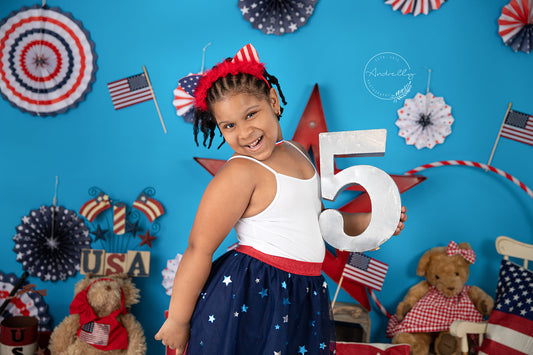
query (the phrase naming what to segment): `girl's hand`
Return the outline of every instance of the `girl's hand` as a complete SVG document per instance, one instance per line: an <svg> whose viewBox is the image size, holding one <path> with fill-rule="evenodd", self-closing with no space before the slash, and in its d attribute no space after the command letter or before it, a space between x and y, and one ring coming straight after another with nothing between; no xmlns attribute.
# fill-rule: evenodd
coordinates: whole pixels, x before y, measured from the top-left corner
<svg viewBox="0 0 533 355"><path fill-rule="evenodd" d="M404 228L404 222L407 220L406 207L404 206L401 207L401 212L400 221L393 235L398 235Z"/></svg>
<svg viewBox="0 0 533 355"><path fill-rule="evenodd" d="M176 355L180 355L184 353L187 344L190 336L190 324L182 324L170 318L165 321L165 322L158 332L155 336L155 340L162 340L163 345L167 346L171 349L175 349Z"/></svg>

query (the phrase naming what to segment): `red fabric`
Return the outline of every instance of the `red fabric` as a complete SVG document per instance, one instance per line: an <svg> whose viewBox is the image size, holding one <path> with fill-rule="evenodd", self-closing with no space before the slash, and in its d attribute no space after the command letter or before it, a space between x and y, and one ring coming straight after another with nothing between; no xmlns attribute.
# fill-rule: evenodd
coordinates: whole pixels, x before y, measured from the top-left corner
<svg viewBox="0 0 533 355"><path fill-rule="evenodd" d="M468 261L473 264L476 260L476 256L474 251L470 249L460 249L457 244L453 241L450 241L450 242L447 247L447 254L448 256L452 256L458 254L462 256Z"/></svg>
<svg viewBox="0 0 533 355"><path fill-rule="evenodd" d="M395 314L390 318L387 329L387 336L391 337L398 333L431 332L436 332L449 330L450 324L456 320L462 320L474 322L480 322L484 321L483 315L477 310L467 294L470 287L465 285L458 295L451 297L444 296L435 286L431 286L429 292L417 302L411 310L406 315L400 323Z"/></svg>
<svg viewBox="0 0 533 355"><path fill-rule="evenodd" d="M248 44L242 48L233 59L224 61L215 65L212 69L205 72L199 82L194 94L195 98L195 104L196 108L207 112L207 106L206 102L207 92L215 81L230 74L235 75L241 73L249 74L264 81L269 88L270 86L264 76L265 69L265 65L259 62L259 59L255 50L251 44Z"/></svg>
<svg viewBox="0 0 533 355"><path fill-rule="evenodd" d="M262 261L263 262L284 271L295 274L309 276L317 276L321 275L322 263L317 263L301 261L291 259L267 254L261 252L249 246L239 245L236 249L236 251L243 253Z"/></svg>
<svg viewBox="0 0 533 355"><path fill-rule="evenodd" d="M398 344L394 345L388 344L376 344L358 343L336 342L336 355L355 355L353 354L362 355L410 355L410 346L406 344Z"/></svg>
<svg viewBox="0 0 533 355"><path fill-rule="evenodd" d="M77 334L80 339L100 350L109 351L107 350L127 349L128 345L128 336L127 331L123 325L115 318L120 314L126 314L127 310L124 304L125 299L123 291L121 287L121 307L105 317L98 317L90 305L87 296L89 289L95 282L102 281L115 281L107 278L103 278L97 280L92 283L85 289L76 294L70 306L70 314L80 314L80 319L79 321L80 325Z"/></svg>

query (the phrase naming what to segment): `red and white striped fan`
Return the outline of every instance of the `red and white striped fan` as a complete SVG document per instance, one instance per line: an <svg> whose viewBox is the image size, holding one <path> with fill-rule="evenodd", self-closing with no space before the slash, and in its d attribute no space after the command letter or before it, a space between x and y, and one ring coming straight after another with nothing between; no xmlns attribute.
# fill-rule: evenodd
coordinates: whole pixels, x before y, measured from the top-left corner
<svg viewBox="0 0 533 355"><path fill-rule="evenodd" d="M437 10L447 0L386 0L385 3L391 5L392 5L394 11L399 10L405 15L410 13L416 16L422 13L422 14L426 15L432 10Z"/></svg>
<svg viewBox="0 0 533 355"><path fill-rule="evenodd" d="M59 8L40 7L36 5L30 8L26 7L12 13L0 22L0 94L14 106L33 115L46 116L54 116L78 105L91 90L97 68L94 44L90 39L89 34L71 14L62 12Z"/></svg>
<svg viewBox="0 0 533 355"><path fill-rule="evenodd" d="M499 33L505 45L509 46L516 52L520 50L524 52L529 53L533 45L533 0L513 0L503 8L501 16L498 20L499 28Z"/></svg>

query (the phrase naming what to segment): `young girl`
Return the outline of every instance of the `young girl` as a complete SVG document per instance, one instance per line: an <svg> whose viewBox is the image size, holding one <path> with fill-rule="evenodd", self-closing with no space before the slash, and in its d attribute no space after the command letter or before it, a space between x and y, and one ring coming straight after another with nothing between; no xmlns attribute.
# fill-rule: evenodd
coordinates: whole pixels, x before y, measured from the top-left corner
<svg viewBox="0 0 533 355"><path fill-rule="evenodd" d="M210 147L217 128L235 153L218 172L209 184L201 200L189 238L189 244L182 257L174 282L168 318L155 337L180 354L274 354L332 354L334 349L334 328L330 311L328 287L320 271L326 248L317 221L322 209L319 177L305 150L297 143L283 140L279 120L282 110L275 84L285 105L284 98L276 78L267 73L254 48L249 44L241 49L234 58L223 61L204 74L195 90L195 117L194 132L196 143L199 130L203 133L203 144ZM370 214L345 214L345 231L351 235L360 234L369 223ZM232 228L236 230L239 242L238 249L228 252L212 263L212 255ZM403 212L395 235L400 232L407 217Z"/></svg>

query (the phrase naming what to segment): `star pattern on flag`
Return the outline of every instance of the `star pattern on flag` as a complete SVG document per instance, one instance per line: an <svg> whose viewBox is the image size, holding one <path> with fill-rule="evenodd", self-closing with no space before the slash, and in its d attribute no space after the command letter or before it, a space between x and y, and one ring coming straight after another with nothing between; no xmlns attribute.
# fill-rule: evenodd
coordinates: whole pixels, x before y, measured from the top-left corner
<svg viewBox="0 0 533 355"><path fill-rule="evenodd" d="M144 235L139 234L138 236L142 239L140 246L147 244L150 248L152 247L151 242L156 239L157 239L157 237L150 235L149 231L148 229Z"/></svg>

